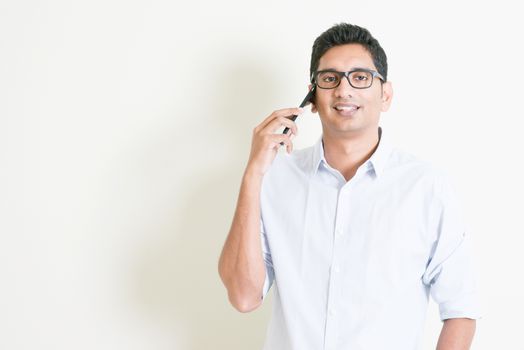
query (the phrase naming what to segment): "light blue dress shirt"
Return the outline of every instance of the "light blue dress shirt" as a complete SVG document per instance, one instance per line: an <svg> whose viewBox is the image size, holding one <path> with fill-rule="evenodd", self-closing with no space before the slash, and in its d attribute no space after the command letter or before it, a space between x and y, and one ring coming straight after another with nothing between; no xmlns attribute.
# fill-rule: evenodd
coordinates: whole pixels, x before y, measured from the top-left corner
<svg viewBox="0 0 524 350"><path fill-rule="evenodd" d="M266 278L263 290L263 299L272 286L274 292L272 316L267 331L264 350L419 350L429 297L438 304L441 319L465 317L473 319L480 318L473 270L463 220L457 200L446 176L429 164L391 146L379 127L380 141L375 152L357 171L349 182L325 161L321 136L316 145L291 153L278 153L263 180L261 195L261 230L262 252L266 266Z"/></svg>

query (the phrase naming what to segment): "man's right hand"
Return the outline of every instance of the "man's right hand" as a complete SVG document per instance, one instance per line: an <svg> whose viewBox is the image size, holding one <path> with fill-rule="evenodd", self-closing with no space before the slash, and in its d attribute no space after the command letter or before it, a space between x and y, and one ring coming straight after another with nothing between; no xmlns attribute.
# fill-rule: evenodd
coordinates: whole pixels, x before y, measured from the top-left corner
<svg viewBox="0 0 524 350"><path fill-rule="evenodd" d="M292 115L299 115L303 113L303 108L288 108L275 111L257 126L253 131L251 151L246 169L246 171L254 175L262 176L266 173L277 154L281 141L285 144L287 152L291 153L293 149L292 138L297 135L298 131L295 122L290 119ZM288 134L274 134L282 126L290 128Z"/></svg>

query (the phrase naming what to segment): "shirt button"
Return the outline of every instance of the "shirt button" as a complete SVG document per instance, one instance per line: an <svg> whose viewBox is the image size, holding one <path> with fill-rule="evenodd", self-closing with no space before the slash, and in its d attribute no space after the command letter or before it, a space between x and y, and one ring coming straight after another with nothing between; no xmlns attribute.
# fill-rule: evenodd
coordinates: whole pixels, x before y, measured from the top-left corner
<svg viewBox="0 0 524 350"><path fill-rule="evenodd" d="M329 315L331 316L335 316L336 314L335 310L331 309L329 311Z"/></svg>
<svg viewBox="0 0 524 350"><path fill-rule="evenodd" d="M339 228L337 228L335 232L337 237L343 236L342 235L343 233L341 229Z"/></svg>
<svg viewBox="0 0 524 350"><path fill-rule="evenodd" d="M335 272L338 273L340 272L340 268L337 266L335 266L334 269Z"/></svg>

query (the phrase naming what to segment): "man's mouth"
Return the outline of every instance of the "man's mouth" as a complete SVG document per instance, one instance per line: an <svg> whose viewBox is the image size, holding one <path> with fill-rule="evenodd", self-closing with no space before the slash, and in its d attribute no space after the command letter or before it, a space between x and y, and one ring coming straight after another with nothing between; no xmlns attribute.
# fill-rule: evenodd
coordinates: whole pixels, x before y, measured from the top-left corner
<svg viewBox="0 0 524 350"><path fill-rule="evenodd" d="M352 115L361 107L357 105L349 103L338 103L334 105L333 108L341 114L344 115Z"/></svg>

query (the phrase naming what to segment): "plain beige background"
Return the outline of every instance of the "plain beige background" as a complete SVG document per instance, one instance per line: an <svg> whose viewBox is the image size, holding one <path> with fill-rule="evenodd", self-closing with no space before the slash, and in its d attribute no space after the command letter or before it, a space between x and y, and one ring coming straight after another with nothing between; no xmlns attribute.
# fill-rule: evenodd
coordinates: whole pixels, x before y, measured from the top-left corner
<svg viewBox="0 0 524 350"><path fill-rule="evenodd" d="M451 175L464 206L474 246L485 318L479 321L473 350L524 349L520 330L524 290L521 275L523 177L521 128L522 122L522 24L517 6L508 1L485 2L469 1L412 2L402 1L220 1L0 1L0 348L8 350L133 349L261 349L273 301L270 295L261 309L249 314L239 314L230 306L217 272L217 261L232 218L242 172L249 152L252 129L273 110L297 105L307 90L310 50L314 39L331 25L345 20L369 28L389 54L389 77L396 91L391 111L382 115L383 127L398 146L440 166ZM297 121L301 132L294 145L299 149L313 144L321 134L317 115L307 113ZM435 305L430 305L423 349L434 348L441 326Z"/></svg>

